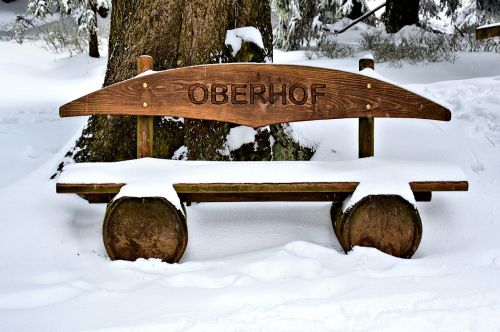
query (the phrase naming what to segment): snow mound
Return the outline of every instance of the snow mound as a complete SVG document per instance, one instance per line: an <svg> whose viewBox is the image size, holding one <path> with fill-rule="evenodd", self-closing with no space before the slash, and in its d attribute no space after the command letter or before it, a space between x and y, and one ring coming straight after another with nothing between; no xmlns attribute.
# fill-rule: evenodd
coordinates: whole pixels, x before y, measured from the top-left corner
<svg viewBox="0 0 500 332"><path fill-rule="evenodd" d="M262 49L264 49L264 46L262 36L260 32L257 28L253 27L241 27L243 28L238 28L230 30L227 30L225 42L225 45L231 46L233 58L238 53L241 48L241 44L244 42L251 42L253 43Z"/></svg>

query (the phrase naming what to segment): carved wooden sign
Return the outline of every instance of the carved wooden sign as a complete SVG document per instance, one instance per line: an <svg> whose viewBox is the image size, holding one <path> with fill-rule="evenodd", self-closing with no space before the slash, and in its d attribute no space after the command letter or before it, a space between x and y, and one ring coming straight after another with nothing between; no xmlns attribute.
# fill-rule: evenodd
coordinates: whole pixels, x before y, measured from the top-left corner
<svg viewBox="0 0 500 332"><path fill-rule="evenodd" d="M134 115L173 116L198 119L223 121L255 127L279 123L325 119L386 117L417 118L449 121L452 115L448 109L416 94L392 84L359 74L329 69L288 65L248 64L233 64L207 65L168 70L134 78L109 86L62 106L60 110L60 116L93 115Z"/></svg>
<svg viewBox="0 0 500 332"><path fill-rule="evenodd" d="M326 88L326 84L312 84L308 87L300 83L295 83L288 87L284 83L277 87L271 82L268 86L259 83L255 84L246 84L236 83L229 86L222 84L213 83L209 85L194 83L189 87L188 91L189 101L194 104L204 104L208 102L217 105L222 105L228 103L235 105L249 104L253 105L259 103L266 104L268 103L272 105L279 103L283 105L290 103L297 105L304 105L310 100L311 105L316 105L318 97L326 95L322 90ZM198 96L195 95L198 91Z"/></svg>

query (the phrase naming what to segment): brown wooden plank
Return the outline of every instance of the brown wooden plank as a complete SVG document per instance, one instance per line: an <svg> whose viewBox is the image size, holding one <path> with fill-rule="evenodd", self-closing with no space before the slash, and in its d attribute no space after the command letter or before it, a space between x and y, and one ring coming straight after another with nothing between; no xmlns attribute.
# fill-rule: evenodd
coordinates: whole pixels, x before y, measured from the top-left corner
<svg viewBox="0 0 500 332"><path fill-rule="evenodd" d="M174 184L174 187L178 193L246 193L266 192L354 192L358 184L357 182L307 182L303 183L194 183L192 184L188 183ZM107 194L118 193L120 189L124 184L115 183L101 184L76 184L58 183L56 186L56 193L93 194ZM429 181L427 182L410 182L411 191L418 192L447 191L468 191L468 181Z"/></svg>
<svg viewBox="0 0 500 332"><path fill-rule="evenodd" d="M180 201L187 202L255 202L288 201L343 201L350 193L312 192L270 192L250 193L244 192L242 193L179 193Z"/></svg>
<svg viewBox="0 0 500 332"><path fill-rule="evenodd" d="M279 193L267 192L259 193L178 193L181 201L190 203L191 202L249 202L282 201L343 201L350 193L310 192L304 192L300 193L294 192L283 192ZM116 194L103 194L99 193L95 194L78 194L83 198L92 204L97 203L110 203ZM421 202L430 202L432 198L432 192L414 192L415 200Z"/></svg>
<svg viewBox="0 0 500 332"><path fill-rule="evenodd" d="M353 193L359 183L357 182L313 182L311 183L198 183L194 184L186 183L174 184L175 190L179 193L204 193L208 194L213 193L259 193L264 192L275 193L298 192L296 193L317 192L336 192Z"/></svg>
<svg viewBox="0 0 500 332"><path fill-rule="evenodd" d="M394 85L362 75L330 69L288 65L250 64L230 64L206 65L169 70L128 80L112 85L66 104L59 109L61 117L84 115L130 115L173 116L209 120L217 120L255 127L288 122L343 118L367 118L380 117L417 118L449 121L452 115L448 109L416 94Z"/></svg>
<svg viewBox="0 0 500 332"><path fill-rule="evenodd" d="M60 183L56 183L56 192L59 193L84 194L117 194L121 188L124 184L109 183L103 184L76 184Z"/></svg>
<svg viewBox="0 0 500 332"><path fill-rule="evenodd" d="M179 193L239 193L278 192L339 192L350 193L354 191L358 184L357 182L335 182L329 183L327 182L319 183L200 183L190 184L188 183L174 184L175 190ZM116 194L124 184L120 183L94 184L79 184L57 183L56 188L56 193L91 194Z"/></svg>
<svg viewBox="0 0 500 332"><path fill-rule="evenodd" d="M177 184L173 185L183 202L223 202L278 201L329 201L342 200L356 189L358 182L336 182L334 183L267 183L257 184L249 183L245 184L239 183ZM124 184L72 184L58 183L56 187L57 193L71 193L79 195L91 203L109 203ZM440 182L411 182L410 186L417 201L430 202L432 197L432 191L468 191L468 185L467 181L454 182L442 181Z"/></svg>
<svg viewBox="0 0 500 332"><path fill-rule="evenodd" d="M359 183L355 182L305 182L303 183L216 183L174 184L174 187L178 193L239 193L246 192L250 193L267 192L342 192L353 193ZM411 191L418 192L447 191L468 191L468 181L429 181L427 182L410 182Z"/></svg>
<svg viewBox="0 0 500 332"><path fill-rule="evenodd" d="M500 26L491 26L493 27L488 27L480 28L476 29L476 39L483 39L495 37L500 36Z"/></svg>
<svg viewBox="0 0 500 332"><path fill-rule="evenodd" d="M246 192L234 193L222 193L179 193L180 201L187 202L253 202L276 201L327 201L331 202L336 201L344 201L350 193L344 192L264 192L250 193ZM432 198L432 192L415 192L414 195L416 201L423 202L430 202Z"/></svg>
<svg viewBox="0 0 500 332"><path fill-rule="evenodd" d="M412 191L416 192L439 191L468 191L468 181L429 181L427 182L411 182L410 185Z"/></svg>

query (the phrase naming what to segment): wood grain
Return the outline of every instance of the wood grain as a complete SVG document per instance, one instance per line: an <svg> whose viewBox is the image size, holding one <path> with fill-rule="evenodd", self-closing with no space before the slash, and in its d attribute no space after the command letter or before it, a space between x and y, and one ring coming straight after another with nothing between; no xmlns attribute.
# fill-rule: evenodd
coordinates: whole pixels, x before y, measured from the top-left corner
<svg viewBox="0 0 500 332"><path fill-rule="evenodd" d="M249 64L221 64L188 67L164 71L124 81L107 87L63 105L60 109L61 117L84 115L132 115L173 116L198 119L222 121L255 127L287 122L345 118L370 118L377 117L416 118L448 121L451 117L450 111L444 107L402 88L379 80L358 74L321 68L287 65Z"/></svg>
<svg viewBox="0 0 500 332"><path fill-rule="evenodd" d="M469 185L467 181L431 181L427 182L411 182L410 187L413 192L439 191L468 191Z"/></svg>
<svg viewBox="0 0 500 332"><path fill-rule="evenodd" d="M411 258L417 249L422 237L422 225L420 216L415 206L400 196L394 195L371 195L363 198L345 211L342 208L342 202L333 202L331 209L331 219L334 230L344 251L348 252L355 246L373 247L394 256L404 258Z"/></svg>
<svg viewBox="0 0 500 332"><path fill-rule="evenodd" d="M490 27L480 28L476 29L476 39L483 39L495 37L500 36L500 26L493 26L495 27Z"/></svg>
<svg viewBox="0 0 500 332"><path fill-rule="evenodd" d="M249 193L272 192L339 192L350 193L355 190L359 183L357 182L304 182L302 183L197 183L193 184L189 183L182 183L174 184L175 190L179 193Z"/></svg>
<svg viewBox="0 0 500 332"><path fill-rule="evenodd" d="M374 118L360 118L358 121L358 157L361 158L371 157L374 156L375 138L375 130L374 128L375 122ZM375 63L373 59L359 59L359 70L361 71L368 68L375 70ZM371 85L366 87L371 89Z"/></svg>
<svg viewBox="0 0 500 332"><path fill-rule="evenodd" d="M184 202L291 202L295 201L314 202L320 202L324 201L328 202L337 201L343 201L350 193L334 192L269 192L247 193L243 192L241 193L180 193L179 198Z"/></svg>
<svg viewBox="0 0 500 332"><path fill-rule="evenodd" d="M169 263L178 262L186 249L188 238L185 213L178 210L173 204L163 197L149 197L145 198L129 197L122 197L112 202L107 208L103 225L103 239L106 250L111 260L128 260L133 261L139 258L158 258Z"/></svg>
<svg viewBox="0 0 500 332"><path fill-rule="evenodd" d="M225 202L248 201L330 201L344 199L346 195L353 193L357 186L358 182L324 182L320 183L215 183L173 184L182 201L189 202ZM67 193L78 194L92 203L108 203L124 184L74 184L58 183L56 187L57 193ZM431 191L468 191L468 181L453 182L445 181L440 182L411 182L410 186L417 201L431 201Z"/></svg>
<svg viewBox="0 0 500 332"><path fill-rule="evenodd" d="M276 202L309 201L316 202L325 201L329 202L336 201L342 201L351 193L333 192L284 192L280 193L266 192L258 193L216 193L212 194L200 193L178 193L180 200L187 203L196 202ZM116 194L99 194L92 193L88 194L79 194L79 196L86 200L91 204L103 203L107 203L111 202ZM414 197L417 202L430 202L432 199L432 192L414 192Z"/></svg>
<svg viewBox="0 0 500 332"><path fill-rule="evenodd" d="M137 145L137 158L153 157L153 130L154 118L151 116L146 116L138 115L137 118L137 141L136 139ZM140 74L146 72L144 71L153 70L153 57L145 55L141 55L137 60L137 73ZM147 85L143 85L142 89L147 89ZM143 108L144 106L147 104L143 104Z"/></svg>

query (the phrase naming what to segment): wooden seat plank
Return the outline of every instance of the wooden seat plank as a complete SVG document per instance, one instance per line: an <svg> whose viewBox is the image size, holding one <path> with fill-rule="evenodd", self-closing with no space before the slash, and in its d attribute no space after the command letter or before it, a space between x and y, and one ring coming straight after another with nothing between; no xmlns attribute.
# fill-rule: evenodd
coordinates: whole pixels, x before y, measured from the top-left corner
<svg viewBox="0 0 500 332"><path fill-rule="evenodd" d="M356 182L307 182L303 183L189 183L173 184L182 201L191 202L225 202L248 201L327 201L340 200L353 192L359 184ZM111 201L114 195L116 195L124 184L80 184L58 183L56 187L57 193L65 193L78 194L86 198L92 203L105 203ZM411 182L410 186L415 196L418 201L430 201L432 191L468 191L468 181L433 181L431 182Z"/></svg>

